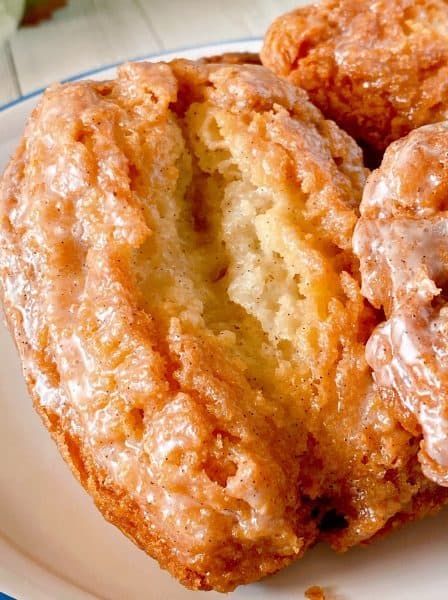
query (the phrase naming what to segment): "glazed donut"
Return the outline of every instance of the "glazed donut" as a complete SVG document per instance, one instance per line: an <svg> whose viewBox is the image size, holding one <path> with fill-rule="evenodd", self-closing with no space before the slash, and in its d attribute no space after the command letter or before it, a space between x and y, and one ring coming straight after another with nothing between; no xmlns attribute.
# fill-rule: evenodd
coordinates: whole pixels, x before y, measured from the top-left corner
<svg viewBox="0 0 448 600"><path fill-rule="evenodd" d="M397 396L404 412L402 419L411 430L421 430L424 436L420 456L425 474L440 485L448 486L448 309L447 305L448 259L448 122L418 128L406 138L395 143L387 150L381 168L371 176L365 189L361 209L361 217L355 229L354 249L361 261L362 292L375 307L384 309L386 320L373 333L366 347L367 360L374 371L377 384Z"/></svg>
<svg viewBox="0 0 448 600"><path fill-rule="evenodd" d="M344 549L435 508L445 501L444 493L422 475L417 458L419 437L404 429L376 392L363 351L377 317L360 294L358 264L352 252L352 237L366 175L359 149L353 140L309 103L304 92L260 66L222 65L177 61L170 64L131 64L121 67L115 81L73 83L49 88L32 115L23 138L4 175L0 187L0 275L5 314L22 358L24 373L36 407L67 462L105 516L189 588L226 591L274 572L302 555L316 540L327 539L336 549Z"/></svg>
<svg viewBox="0 0 448 600"><path fill-rule="evenodd" d="M356 139L377 153L382 153L390 143L404 136L416 127L446 119L448 115L448 43L446 35L448 24L448 3L444 0L324 0L323 2L303 7L280 17L271 25L266 35L261 56L264 65L307 90L311 99L327 117L333 119Z"/></svg>

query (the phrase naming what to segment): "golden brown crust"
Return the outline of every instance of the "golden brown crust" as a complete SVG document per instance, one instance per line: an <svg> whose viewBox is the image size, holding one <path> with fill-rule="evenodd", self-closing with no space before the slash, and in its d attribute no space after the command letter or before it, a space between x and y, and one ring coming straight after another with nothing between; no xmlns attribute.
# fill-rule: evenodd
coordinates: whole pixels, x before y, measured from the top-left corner
<svg viewBox="0 0 448 600"><path fill-rule="evenodd" d="M393 141L422 125L446 119L448 112L448 90L446 83L448 72L448 41L446 35L448 20L448 4L443 0L327 0L318 4L298 9L279 18L272 24L266 35L261 55L263 63L278 75L285 76L308 91L311 99L327 117L333 119L358 140L378 151L383 151Z"/></svg>
<svg viewBox="0 0 448 600"><path fill-rule="evenodd" d="M177 61L170 64L135 64L122 67L115 82L78 82L49 89L30 119L23 139L1 182L0 267L5 312L20 353L27 382L37 409L73 471L108 519L188 587L226 591L269 574L296 559L314 542L324 538L340 550L367 540L383 528L437 508L445 499L422 475L417 459L419 434L402 429L389 406L375 393L363 346L377 318L361 296L357 264L350 246L366 174L357 144L309 103L304 92L256 65L222 65Z"/></svg>
<svg viewBox="0 0 448 600"><path fill-rule="evenodd" d="M122 532L138 546L148 552L162 565L169 569L171 574L188 588L205 590L212 589L212 584L199 574L190 569L176 557L172 547L164 539L159 536L159 532L141 525L142 515L140 505L117 487L104 485L106 474L100 472L88 454L81 438L66 431L57 415L45 411L39 401L34 398L34 405L57 445L61 454L78 480L89 493L105 519L120 528Z"/></svg>

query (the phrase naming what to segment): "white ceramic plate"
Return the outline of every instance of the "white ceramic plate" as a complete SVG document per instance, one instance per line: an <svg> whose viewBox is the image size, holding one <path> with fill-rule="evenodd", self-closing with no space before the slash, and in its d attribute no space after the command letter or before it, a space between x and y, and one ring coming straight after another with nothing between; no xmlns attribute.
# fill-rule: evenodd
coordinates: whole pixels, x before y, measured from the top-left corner
<svg viewBox="0 0 448 600"><path fill-rule="evenodd" d="M104 520L80 485L73 478L32 408L26 392L14 346L5 329L0 328L0 590L20 600L83 600L99 598L110 600L183 600L205 598L209 600L223 598L221 594L191 592L184 589L116 529ZM441 600L448 598L448 570L447 566L448 516L446 512L438 517L410 525L367 548L358 548L339 556L324 547L315 548L301 561L262 583L241 588L229 596L233 600L299 600L308 586L318 584L328 590L329 600ZM0 110L0 170L2 170L23 129L26 118L38 99L38 93ZM258 51L261 42L252 40L203 47L175 53L188 58L239 50ZM115 68L107 68L87 76L100 79L113 76Z"/></svg>

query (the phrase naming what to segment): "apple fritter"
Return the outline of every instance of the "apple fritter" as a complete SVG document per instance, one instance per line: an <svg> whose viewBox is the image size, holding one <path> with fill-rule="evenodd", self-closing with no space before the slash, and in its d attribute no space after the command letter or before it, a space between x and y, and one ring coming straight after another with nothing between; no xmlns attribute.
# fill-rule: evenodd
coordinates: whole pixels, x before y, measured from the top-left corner
<svg viewBox="0 0 448 600"><path fill-rule="evenodd" d="M278 75L285 76L308 92L312 101L320 108L326 117L333 119L356 139L378 153L382 153L390 143L402 137L417 127L446 119L448 115L448 3L444 0L325 0L320 3L303 7L280 17L271 25L266 35L261 55L263 63Z"/></svg>
<svg viewBox="0 0 448 600"><path fill-rule="evenodd" d="M308 546L323 538L341 550L441 505L445 492L422 476L417 457L420 436L406 431L376 391L364 355L366 342L378 317L361 295L358 264L351 243L366 173L357 144L308 101L304 92L260 66L222 65L177 61L170 64L131 63L120 68L116 81L72 83L50 87L31 116L23 138L4 175L0 189L0 273L5 314L19 349L27 382L36 407L71 468L104 515L189 588L227 590L270 574L302 555Z"/></svg>

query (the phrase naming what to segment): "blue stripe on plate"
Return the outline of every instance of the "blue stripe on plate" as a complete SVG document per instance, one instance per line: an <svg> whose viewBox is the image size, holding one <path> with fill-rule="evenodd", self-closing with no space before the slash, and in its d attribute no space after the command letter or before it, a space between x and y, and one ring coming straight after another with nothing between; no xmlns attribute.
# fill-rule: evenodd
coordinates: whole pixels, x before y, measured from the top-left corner
<svg viewBox="0 0 448 600"><path fill-rule="evenodd" d="M14 598L12 598L12 597L0 592L0 600L14 600Z"/></svg>
<svg viewBox="0 0 448 600"><path fill-rule="evenodd" d="M172 50L168 50L158 53L153 53L146 55L133 57L120 61L104 65L100 67L82 72L61 80L61 83L64 83L91 76L108 69L116 67L123 63L142 60L148 60L155 57L161 57L175 53L204 48L211 48L221 46L225 44L254 42L258 41L261 42L262 38L256 37L250 37L240 39L215 42L211 44L204 44L199 46L193 45ZM20 103L43 93L47 86L45 86L0 106L0 113Z"/></svg>

